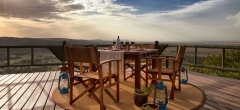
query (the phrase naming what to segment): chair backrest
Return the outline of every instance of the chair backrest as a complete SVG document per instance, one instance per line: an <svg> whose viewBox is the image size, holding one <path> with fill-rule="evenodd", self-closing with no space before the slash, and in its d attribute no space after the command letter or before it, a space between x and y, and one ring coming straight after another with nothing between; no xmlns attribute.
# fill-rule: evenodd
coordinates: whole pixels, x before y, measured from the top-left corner
<svg viewBox="0 0 240 110"><path fill-rule="evenodd" d="M176 58L179 62L175 64L177 65L176 69L179 70L180 70L184 57L185 52L186 50L186 46L185 45L183 46L179 46L178 48L178 52Z"/></svg>
<svg viewBox="0 0 240 110"><path fill-rule="evenodd" d="M69 45L65 46L65 54L66 52L67 61L72 63L76 62L91 63L95 64L99 64L100 62L99 58L98 53L97 47L90 47L74 46Z"/></svg>
<svg viewBox="0 0 240 110"><path fill-rule="evenodd" d="M185 45L183 46L179 46L178 48L178 52L176 58L178 60L180 60L184 58L184 55L186 50L186 46Z"/></svg>
<svg viewBox="0 0 240 110"><path fill-rule="evenodd" d="M65 51L68 67L70 68L69 72L71 76L72 76L74 64L75 63L77 62L80 63L79 68L80 70L80 74L83 74L83 63L88 63L89 65L96 64L96 65L100 64L100 59L99 59L97 47L86 47L74 45L66 45L65 47ZM92 71L91 65L89 68L90 71Z"/></svg>
<svg viewBox="0 0 240 110"><path fill-rule="evenodd" d="M156 45L155 43L155 48L158 49L158 55L161 55L166 48L167 46L168 48L168 44L160 44Z"/></svg>

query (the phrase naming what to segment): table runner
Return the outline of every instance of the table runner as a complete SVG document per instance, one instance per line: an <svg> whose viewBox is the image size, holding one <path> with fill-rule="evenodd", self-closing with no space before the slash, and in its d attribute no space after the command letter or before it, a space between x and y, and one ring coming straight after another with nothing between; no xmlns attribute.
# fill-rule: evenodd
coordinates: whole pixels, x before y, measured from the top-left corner
<svg viewBox="0 0 240 110"><path fill-rule="evenodd" d="M99 50L100 52L100 61L102 61L112 59L116 59L121 60L120 64L121 62L120 69L120 73L123 73L123 68L124 64L123 66L124 55L124 51L119 51L105 50ZM103 72L107 72L108 70L108 65L106 64L104 65L103 66ZM116 63L113 63L112 66L112 68L115 68L113 69L112 73L114 73L117 71L113 71L116 70Z"/></svg>

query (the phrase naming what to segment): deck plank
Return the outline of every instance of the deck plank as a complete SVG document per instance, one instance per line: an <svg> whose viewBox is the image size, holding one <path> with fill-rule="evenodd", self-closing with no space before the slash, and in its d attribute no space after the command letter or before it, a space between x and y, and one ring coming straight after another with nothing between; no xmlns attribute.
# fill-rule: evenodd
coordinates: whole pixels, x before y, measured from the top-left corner
<svg viewBox="0 0 240 110"><path fill-rule="evenodd" d="M8 74L3 74L5 75L1 75L0 80L1 81L7 77L10 75ZM1 82L0 83L1 85Z"/></svg>
<svg viewBox="0 0 240 110"><path fill-rule="evenodd" d="M0 82L1 86L0 89L0 109L6 110L11 109L21 109L26 110L30 109L59 110L64 110L55 104L52 100L52 93L55 88L57 88L58 83L59 71L53 71L51 72L42 72L15 74L8 74L0 75ZM194 72L189 72L189 83L194 85L205 91L206 97L207 99L204 105L199 110L225 110L234 109L232 110L238 109L240 110L240 95L239 97L240 89L240 80L235 80L202 74Z"/></svg>
<svg viewBox="0 0 240 110"><path fill-rule="evenodd" d="M33 92L30 97L29 97L24 105L21 109L33 109L35 104L38 100L39 96L40 96L45 84L50 75L50 73L48 72L45 72L40 74L43 74L43 76L38 78L32 85L34 88L35 86L34 90L32 90ZM44 83L44 85L41 85L41 83Z"/></svg>
<svg viewBox="0 0 240 110"><path fill-rule="evenodd" d="M212 79L218 82L225 83L229 85L237 85L235 84L240 85L240 80L228 78L225 78L216 76L205 74L194 72L190 72L191 74L197 77L203 77L208 79Z"/></svg>
<svg viewBox="0 0 240 110"><path fill-rule="evenodd" d="M3 104L0 108L5 109L11 109L11 107L15 105L20 98L26 91L26 90L36 78L37 78L38 74L33 74L32 78L31 76L29 80L26 80L26 82L22 82L17 85L19 86L14 87L8 94L3 97L1 101L2 101L4 102L0 104ZM20 101L17 105L20 104L21 100Z"/></svg>
<svg viewBox="0 0 240 110"><path fill-rule="evenodd" d="M55 89L56 87L57 89L58 83L58 78L60 74L60 73L58 70L55 75L55 79L52 81L52 85L49 96L48 95L48 100L46 101L45 108L43 109L50 110L55 110L53 109L58 110L64 110L58 106L53 102L52 97L52 93Z"/></svg>
<svg viewBox="0 0 240 110"><path fill-rule="evenodd" d="M212 100L206 100L206 102L207 104L212 106L214 109L219 110L230 110L228 109L224 107L223 107L217 103L215 102L210 101Z"/></svg>
<svg viewBox="0 0 240 110"><path fill-rule="evenodd" d="M236 110L240 108L240 104L238 103L233 102L222 98L214 95L208 94L207 96L209 101L210 100L216 102L220 105L226 108L228 108L232 110Z"/></svg>
<svg viewBox="0 0 240 110"><path fill-rule="evenodd" d="M48 99L49 93L51 89L52 85L52 81L53 81L55 77L55 73L57 72L49 72L49 76L47 80L46 78L46 81L40 83L41 87L42 85L42 89L41 93L38 98L37 102L35 104L34 108L41 109L41 110L44 109L45 105L45 103Z"/></svg>
<svg viewBox="0 0 240 110"><path fill-rule="evenodd" d="M193 72L192 71L189 75L189 82L205 91L207 99L207 100L203 107L207 109L240 109L240 98L239 94L240 92L239 85L233 83L238 83L239 81L213 76L201 74ZM231 82L232 81L234 82Z"/></svg>
<svg viewBox="0 0 240 110"><path fill-rule="evenodd" d="M28 74L22 74L19 78L15 78L17 79L15 80L11 83L7 85L1 85L0 90L1 90L0 93L0 99L4 98L2 97L4 96L9 92L19 83L25 78L29 78L26 76L31 76Z"/></svg>
<svg viewBox="0 0 240 110"><path fill-rule="evenodd" d="M8 80L12 80L10 79L12 78L16 75L18 74L10 74L10 75L1 80L0 81L0 85L1 85L5 84Z"/></svg>
<svg viewBox="0 0 240 110"><path fill-rule="evenodd" d="M229 85L229 82L228 84L229 80L228 82L221 82L214 79L216 78L212 78L212 79L207 76L199 76L195 74L194 75L190 80L189 78L190 83L191 81L193 82L195 81L202 84L200 85L203 86L211 88L215 90L216 90L216 89L221 91L224 92L228 92L229 94L233 93L234 94L238 93L239 90L240 92L240 85L234 84L236 85ZM190 78L192 74L191 72L190 76Z"/></svg>
<svg viewBox="0 0 240 110"><path fill-rule="evenodd" d="M233 92L237 93L237 91L240 91L240 87L237 83L235 84L230 83L230 80L229 79L223 82L221 81L224 81L219 78L213 77L212 76L200 75L197 74L191 73L190 76L193 74L194 74L193 78L189 79L189 81L193 81L197 80L197 81L202 83L203 84L205 85L203 86L207 86L223 91L227 91L225 92L229 91L231 93L235 93ZM217 79L219 80L216 80Z"/></svg>
<svg viewBox="0 0 240 110"><path fill-rule="evenodd" d="M232 104L236 103L236 104L240 105L240 97L237 95L240 93L232 94L228 94L228 92L222 91L214 88L203 86L200 85L202 84L194 84L197 86L203 89L207 95L208 96L214 96L219 97L226 100L227 101L228 99L231 103Z"/></svg>
<svg viewBox="0 0 240 110"><path fill-rule="evenodd" d="M3 84L1 84L0 89L0 93L2 91L9 86L16 80L20 78L22 74L17 74L9 80Z"/></svg>
<svg viewBox="0 0 240 110"><path fill-rule="evenodd" d="M211 81L202 81L204 82L196 81L190 81L194 83L194 85L195 85L205 90L205 92L209 93L209 94L213 95L213 94L217 96L225 99L229 99L233 101L231 102L234 102L239 103L240 106L240 97L239 94L240 90L238 89L234 89L224 90L220 88L224 88L227 87L227 83L226 85L219 84L221 83L216 83L213 85L208 85L208 82L211 83ZM198 79L201 80L201 78ZM202 80L204 80L203 78ZM225 95L222 95L223 94Z"/></svg>
<svg viewBox="0 0 240 110"><path fill-rule="evenodd" d="M7 89L7 93L2 96L0 102L1 102L0 105L0 110L4 105L5 104L7 103L7 101L11 100L11 96L12 98L16 92L25 84L23 83L27 83L27 81L35 74L28 74L26 77L15 85L13 86L9 86Z"/></svg>
<svg viewBox="0 0 240 110"><path fill-rule="evenodd" d="M208 110L217 110L217 109L210 105L206 103L203 105L204 106L199 109L202 110L200 109Z"/></svg>
<svg viewBox="0 0 240 110"><path fill-rule="evenodd" d="M25 91L19 98L21 98L21 100L17 100L20 102L15 102L18 104L16 104L11 108L14 109L21 109L25 104L25 103L29 101L30 100L28 100L31 95L32 95L33 89L37 87L36 85L36 81L44 75L43 73L34 73L39 75L31 82L30 81L30 85L27 87L25 89L24 87Z"/></svg>

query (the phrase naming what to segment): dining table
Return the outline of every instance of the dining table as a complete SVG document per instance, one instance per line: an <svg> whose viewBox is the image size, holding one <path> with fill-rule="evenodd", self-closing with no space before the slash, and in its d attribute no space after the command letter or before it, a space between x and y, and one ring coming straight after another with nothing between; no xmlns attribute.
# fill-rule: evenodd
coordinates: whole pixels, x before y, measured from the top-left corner
<svg viewBox="0 0 240 110"><path fill-rule="evenodd" d="M108 49L110 50L99 50L100 54L100 62L101 60L114 59L118 59L122 60L121 71L122 73L123 71L125 75L126 70L125 65L124 67L125 61L132 60L135 64L135 82L135 88L140 89L141 87L141 59L148 56L155 55L158 53L158 49L138 49L122 50L114 50Z"/></svg>

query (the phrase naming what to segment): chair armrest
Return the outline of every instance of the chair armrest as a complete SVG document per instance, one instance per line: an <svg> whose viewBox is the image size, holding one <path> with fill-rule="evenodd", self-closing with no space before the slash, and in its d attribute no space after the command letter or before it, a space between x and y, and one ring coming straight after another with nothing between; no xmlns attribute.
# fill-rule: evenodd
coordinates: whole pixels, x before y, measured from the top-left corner
<svg viewBox="0 0 240 110"><path fill-rule="evenodd" d="M148 59L159 59L159 57L155 57L151 56L150 57L146 57L142 58L147 60Z"/></svg>
<svg viewBox="0 0 240 110"><path fill-rule="evenodd" d="M179 61L177 59L173 58L160 57L158 57L159 59L166 60Z"/></svg>
<svg viewBox="0 0 240 110"><path fill-rule="evenodd" d="M176 56L164 55L152 55L152 57L161 57L172 58L176 58Z"/></svg>
<svg viewBox="0 0 240 110"><path fill-rule="evenodd" d="M120 61L122 60L113 59L109 59L111 60L105 60L100 62L100 66L101 65L111 62Z"/></svg>
<svg viewBox="0 0 240 110"><path fill-rule="evenodd" d="M149 57L145 57L144 59L155 59L168 60L179 61L177 59L173 58L162 57L158 57L153 56Z"/></svg>
<svg viewBox="0 0 240 110"><path fill-rule="evenodd" d="M159 56L161 57L172 58L176 58L176 56L163 55L164 56Z"/></svg>

